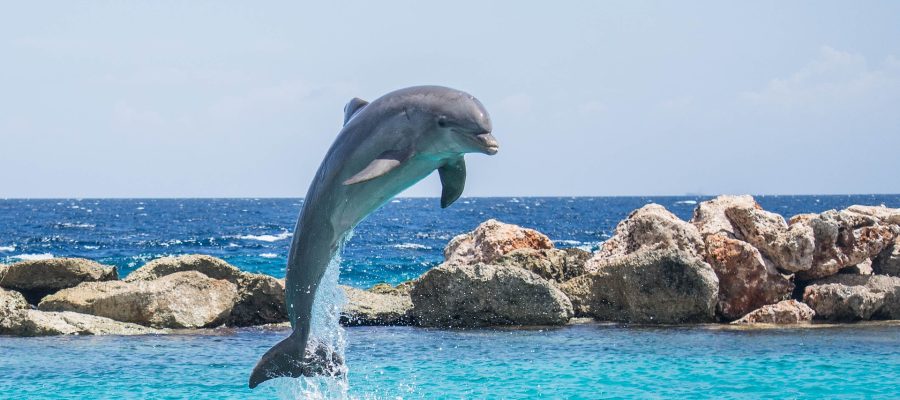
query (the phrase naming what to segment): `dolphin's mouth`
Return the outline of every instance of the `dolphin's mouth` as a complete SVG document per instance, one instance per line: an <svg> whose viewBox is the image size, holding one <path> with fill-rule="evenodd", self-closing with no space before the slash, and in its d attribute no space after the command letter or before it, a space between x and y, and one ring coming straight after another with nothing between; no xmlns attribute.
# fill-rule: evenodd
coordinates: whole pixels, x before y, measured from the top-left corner
<svg viewBox="0 0 900 400"><path fill-rule="evenodd" d="M486 132L475 136L479 144L482 148L483 152L489 155L495 155L499 150L499 143L496 139L490 132Z"/></svg>

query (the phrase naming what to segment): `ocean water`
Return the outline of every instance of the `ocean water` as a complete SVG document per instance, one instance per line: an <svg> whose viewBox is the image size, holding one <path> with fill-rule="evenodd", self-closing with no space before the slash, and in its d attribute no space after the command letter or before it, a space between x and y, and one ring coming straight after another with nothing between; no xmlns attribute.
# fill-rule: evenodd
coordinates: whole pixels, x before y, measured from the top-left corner
<svg viewBox="0 0 900 400"><path fill-rule="evenodd" d="M644 327L589 323L556 328L447 330L404 327L354 327L340 335L350 373L340 388L324 384L320 397L385 398L721 398L819 398L823 397L896 398L900 384L900 324L874 324L794 329L738 330L712 326L674 327ZM86 257L117 266L122 276L158 256L197 253L216 255L246 270L283 277L290 237L302 199L172 199L84 200L0 200L0 262L63 256ZM249 328L161 336L101 337L0 338L0 399L278 398L303 398L312 383L280 378L251 392L245 382L260 354L286 335L285 331ZM561 247L595 249L630 211L650 202L662 204L680 217L688 220L696 204L708 197L616 197L608 198L467 198L442 211L436 199L397 199L362 223L345 249L338 279L343 283L364 288L378 282L398 283L415 277L441 261L443 246L455 235L469 231L488 217L535 228L547 234ZM900 195L861 195L853 196L758 196L763 208L787 216L861 204L900 207Z"/></svg>

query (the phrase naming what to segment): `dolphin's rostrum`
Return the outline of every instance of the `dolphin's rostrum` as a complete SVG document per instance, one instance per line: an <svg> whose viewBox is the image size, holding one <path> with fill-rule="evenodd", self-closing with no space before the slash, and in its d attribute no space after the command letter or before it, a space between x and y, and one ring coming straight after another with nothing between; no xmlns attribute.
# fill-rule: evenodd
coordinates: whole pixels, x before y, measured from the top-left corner
<svg viewBox="0 0 900 400"><path fill-rule="evenodd" d="M438 169L442 185L441 206L446 207L458 199L464 188L466 172L464 153L496 154L499 144L492 135L491 120L483 105L472 96L462 91L436 86L419 86L394 91L370 103L354 97L345 107L344 127L327 153L308 190L293 238L289 256L286 280L286 305L293 330L291 335L265 353L254 369L249 382L251 388L268 379L282 376L299 377L302 373L301 362L308 342L312 309L315 293L326 269L339 250L343 241L354 226L397 194Z"/></svg>

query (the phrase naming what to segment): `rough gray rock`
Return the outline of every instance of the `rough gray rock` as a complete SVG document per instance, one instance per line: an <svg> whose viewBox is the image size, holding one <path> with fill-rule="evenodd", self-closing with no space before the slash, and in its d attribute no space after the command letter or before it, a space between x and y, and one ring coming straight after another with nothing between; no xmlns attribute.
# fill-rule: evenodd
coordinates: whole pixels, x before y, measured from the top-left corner
<svg viewBox="0 0 900 400"><path fill-rule="evenodd" d="M807 305L801 302L792 300L785 300L775 304L766 305L749 313L738 320L731 323L733 324L809 324L815 315L815 311Z"/></svg>
<svg viewBox="0 0 900 400"><path fill-rule="evenodd" d="M412 308L412 302L409 294L380 294L345 286L341 286L347 298L348 302L344 307L341 317L341 324L351 326L374 325L409 325L411 321L409 313Z"/></svg>
<svg viewBox="0 0 900 400"><path fill-rule="evenodd" d="M900 319L900 278L880 275L864 275L841 274L814 281L804 289L803 301L815 310L817 318L833 321L847 321L877 319Z"/></svg>
<svg viewBox="0 0 900 400"><path fill-rule="evenodd" d="M106 266L90 260L78 258L55 258L43 260L31 260L14 263L6 266L0 275L0 287L17 290L23 294L30 303L35 304L39 302L41 298L62 289L73 287L83 282L106 281L118 279L116 268L112 266Z"/></svg>
<svg viewBox="0 0 900 400"><path fill-rule="evenodd" d="M899 236L888 246L873 260L872 265L873 273L900 277L900 236Z"/></svg>
<svg viewBox="0 0 900 400"><path fill-rule="evenodd" d="M535 273L545 279L557 282L562 282L586 273L585 264L592 254L583 250L573 248L567 249L539 249L524 248L514 250L500 257L494 263L498 265L507 265L522 268Z"/></svg>
<svg viewBox="0 0 900 400"><path fill-rule="evenodd" d="M894 225L880 225L877 218L853 212L829 210L820 214L804 214L796 216L791 219L791 227L800 226L807 226L814 234L815 250L811 264L811 268L798 272L798 278L805 280L811 280L836 274L840 269L865 262L867 260L875 257L892 243L900 229Z"/></svg>
<svg viewBox="0 0 900 400"><path fill-rule="evenodd" d="M719 314L726 320L733 320L741 317L751 311L768 304L772 304L790 298L794 285L790 277L782 274L749 243L728 237L723 234L712 234L705 237L707 251L705 258L715 272L719 281L718 308Z"/></svg>
<svg viewBox="0 0 900 400"><path fill-rule="evenodd" d="M165 257L153 260L134 271L125 278L125 282L149 281L178 272L191 271L197 271L211 278L226 280L236 285L238 292L238 299L235 304L230 315L225 322L230 326L247 326L260 325L287 321L287 311L285 305L284 284L276 278L263 274L256 274L244 272L221 259L206 255L184 255L176 257Z"/></svg>
<svg viewBox="0 0 900 400"><path fill-rule="evenodd" d="M9 315L15 311L29 308L29 305L23 295L17 291L7 290L0 288L0 319L4 318L5 315Z"/></svg>
<svg viewBox="0 0 900 400"><path fill-rule="evenodd" d="M238 297L235 285L225 280L217 280L195 271L186 271L164 276L155 280L127 282L120 281L102 282L86 282L74 288L65 289L43 299L39 306L42 311L71 311L106 317L119 321L135 323L156 328L199 328L219 325L228 318Z"/></svg>
<svg viewBox="0 0 900 400"><path fill-rule="evenodd" d="M526 248L535 249L553 249L553 243L547 236L535 230L521 227L516 225L503 223L493 219L489 219L478 226L474 231L454 237L444 249L445 261L452 263L471 264L480 262L485 263L492 263L502 256L514 250Z"/></svg>
<svg viewBox="0 0 900 400"><path fill-rule="evenodd" d="M601 320L637 323L664 324L699 322L710 322L714 320L718 291L718 280L712 268L695 255L683 251L671 250L645 250L604 260L598 264L595 271L563 283L560 287L570 298L578 316L586 316Z"/></svg>
<svg viewBox="0 0 900 400"><path fill-rule="evenodd" d="M4 317L0 317L0 335L27 336L82 335L136 335L165 333L162 331L130 323L120 322L107 318L71 312L47 312L29 309L23 309L12 313Z"/></svg>
<svg viewBox="0 0 900 400"><path fill-rule="evenodd" d="M707 201L701 202L694 211L693 217L690 221L693 225L697 227L701 236L716 235L724 235L729 238L736 238L734 226L728 218L726 211L730 209L762 210L761 206L754 200L752 196L747 195L737 196L723 195Z"/></svg>
<svg viewBox="0 0 900 400"><path fill-rule="evenodd" d="M588 271L594 271L598 264L611 257L624 255L636 252L640 250L665 249L676 249L692 254L701 254L705 246L697 228L693 225L680 219L660 205L656 204L649 204L634 211L624 220L618 224L612 237L603 243L601 249L587 264Z"/></svg>
<svg viewBox="0 0 900 400"><path fill-rule="evenodd" d="M572 317L572 305L568 298L553 284L531 272L517 267L482 264L466 264L444 263L421 276L411 291L413 307L412 314L418 323L425 326L465 327L501 325L563 325Z"/></svg>
<svg viewBox="0 0 900 400"><path fill-rule="evenodd" d="M736 208L726 208L725 213L735 229L736 237L749 243L758 249L764 256L773 261L776 267L782 270L794 273L810 270L813 265L813 259L815 248L815 240L813 228L803 224L793 224L789 226L780 215L757 208Z"/></svg>

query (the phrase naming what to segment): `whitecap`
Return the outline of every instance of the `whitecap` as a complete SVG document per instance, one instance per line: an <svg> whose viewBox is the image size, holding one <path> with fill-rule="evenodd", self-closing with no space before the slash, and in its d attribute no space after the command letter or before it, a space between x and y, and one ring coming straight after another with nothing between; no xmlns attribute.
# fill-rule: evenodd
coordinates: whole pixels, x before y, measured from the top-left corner
<svg viewBox="0 0 900 400"><path fill-rule="evenodd" d="M44 253L40 254L23 254L19 255L11 256L11 258L22 260L24 261L41 260L51 259L54 258L54 255L50 253Z"/></svg>
<svg viewBox="0 0 900 400"><path fill-rule="evenodd" d="M10 245L12 246L0 246L0 252L9 252L17 250L15 245Z"/></svg>
<svg viewBox="0 0 900 400"><path fill-rule="evenodd" d="M258 255L261 257L264 258L277 258L278 256L277 254L273 253L263 253Z"/></svg>
<svg viewBox="0 0 900 400"><path fill-rule="evenodd" d="M57 226L64 228L89 229L94 228L97 226L93 224L83 223L76 223L64 222L62 223L58 223Z"/></svg>
<svg viewBox="0 0 900 400"><path fill-rule="evenodd" d="M100 248L100 246L84 245L86 246L81 246L85 249L90 250L95 250Z"/></svg>
<svg viewBox="0 0 900 400"><path fill-rule="evenodd" d="M391 246L391 247L399 249L409 249L424 250L428 250L432 248L430 247L425 245L414 243L404 243L400 244L396 244Z"/></svg>
<svg viewBox="0 0 900 400"><path fill-rule="evenodd" d="M142 207L137 207L136 210L143 210L146 208Z"/></svg>
<svg viewBox="0 0 900 400"><path fill-rule="evenodd" d="M680 205L693 205L697 204L697 201L693 200L684 200L680 201L677 201L673 204Z"/></svg>
<svg viewBox="0 0 900 400"><path fill-rule="evenodd" d="M553 240L554 244L559 245L575 246L583 244L581 243L583 242L576 240Z"/></svg>
<svg viewBox="0 0 900 400"><path fill-rule="evenodd" d="M268 242L273 242L287 239L291 237L292 233L287 231L274 235L265 234L263 235L245 235L237 236L238 239L249 240L254 240Z"/></svg>
<svg viewBox="0 0 900 400"><path fill-rule="evenodd" d="M390 202L392 203L399 203L402 201L395 199Z"/></svg>

